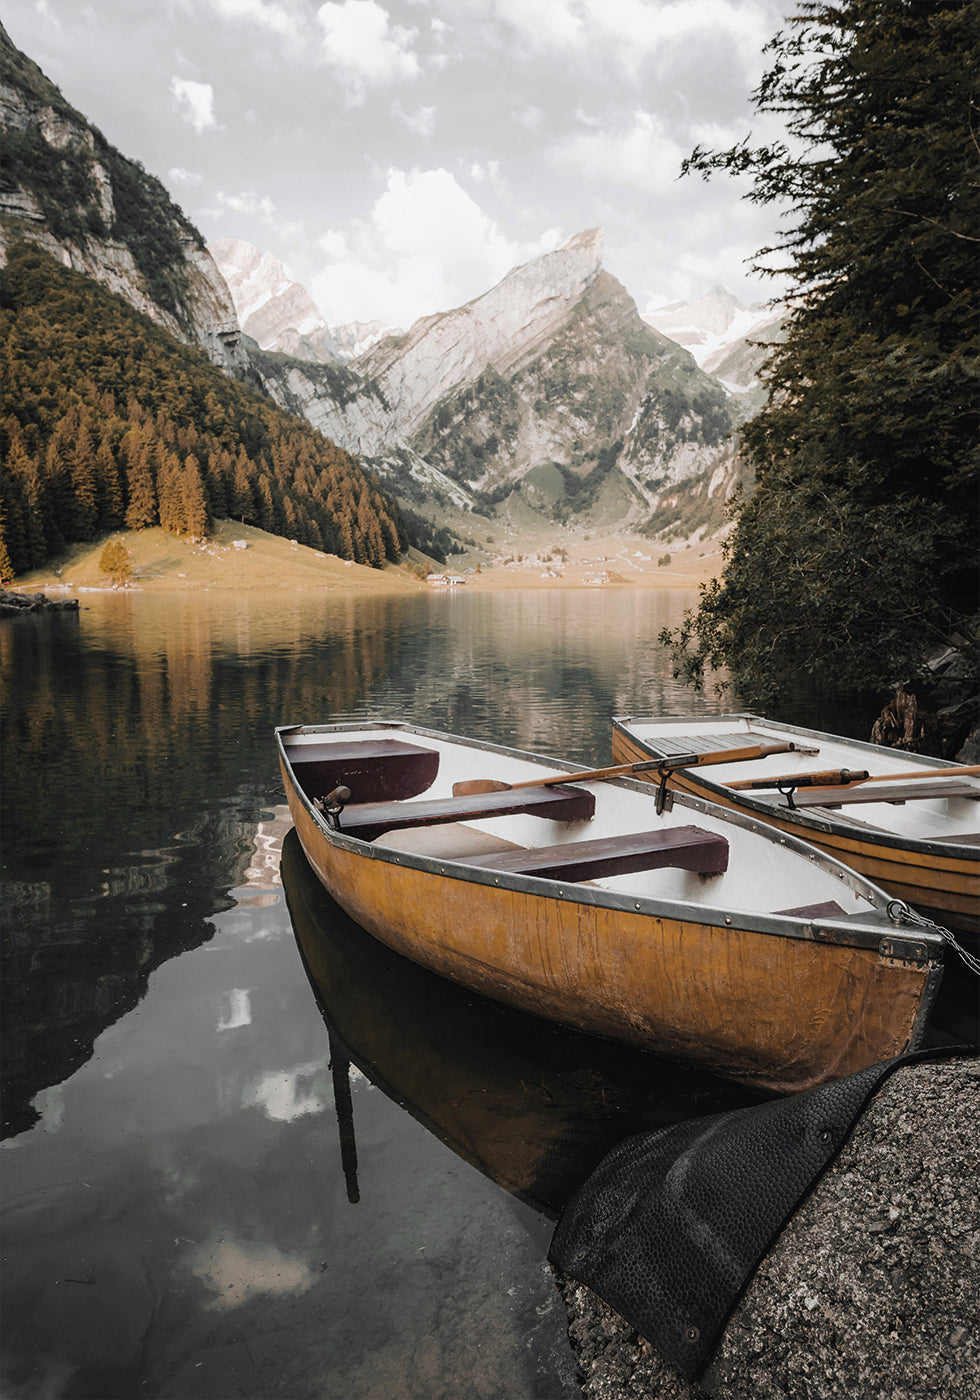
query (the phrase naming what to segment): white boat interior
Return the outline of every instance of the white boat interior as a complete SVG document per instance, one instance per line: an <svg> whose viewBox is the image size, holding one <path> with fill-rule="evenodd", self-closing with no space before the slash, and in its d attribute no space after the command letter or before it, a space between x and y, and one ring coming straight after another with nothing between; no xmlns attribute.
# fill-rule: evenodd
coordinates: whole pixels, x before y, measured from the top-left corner
<svg viewBox="0 0 980 1400"><path fill-rule="evenodd" d="M711 764L691 770L706 784L722 787L745 780L787 778L834 770L867 771L871 777L955 767L932 757L839 738L743 715L727 715L698 721L687 717L656 719L621 718L615 721L638 741L670 759L687 753L706 754L727 748L797 742L802 749L729 764ZM977 843L980 839L980 776L955 774L940 776L883 782L871 792L870 784L836 789L798 789L793 800L807 815L822 816L857 829L874 829L914 840ZM788 798L776 788L741 788L738 796L776 808L787 808Z"/></svg>
<svg viewBox="0 0 980 1400"><path fill-rule="evenodd" d="M594 797L594 815L564 820L521 809L521 791L513 792L508 811L481 814L481 798L474 798L464 818L450 820L454 782L485 778L510 785L579 772L576 766L514 751L472 743L406 725L373 725L363 727L307 726L279 731L284 751L299 784L310 800L326 797L304 773L308 758L332 742L367 743L383 738L436 753L439 767L428 787L396 804L400 812L442 804L437 818L420 826L382 830L372 835L373 845L398 855L476 864L506 870L508 852L531 852L598 841L612 845L646 833L654 846L661 832L669 842L682 842L689 827L702 834L709 867L722 840L726 845L725 869L702 871L670 865L590 878L569 877L578 893L593 886L638 900L683 902L708 908L782 915L791 920L853 916L879 926L889 898L867 880L801 842L774 831L753 819L678 793L670 810L657 814L655 786L631 779L595 780L551 787L550 794L584 792ZM341 837L358 812L366 813L351 782L351 803L337 814ZM569 878L559 873L553 877L559 885Z"/></svg>

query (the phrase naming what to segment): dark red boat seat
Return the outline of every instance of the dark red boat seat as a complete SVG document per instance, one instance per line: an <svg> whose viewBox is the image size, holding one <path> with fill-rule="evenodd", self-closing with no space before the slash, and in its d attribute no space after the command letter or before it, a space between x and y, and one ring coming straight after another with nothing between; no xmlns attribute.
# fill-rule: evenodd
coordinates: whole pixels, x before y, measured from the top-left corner
<svg viewBox="0 0 980 1400"><path fill-rule="evenodd" d="M639 871L670 867L694 871L700 874L716 874L727 870L729 847L725 838L692 825L563 844L542 848L511 851L467 858L465 863L502 873L530 875L573 882L634 873Z"/></svg>
<svg viewBox="0 0 980 1400"><path fill-rule="evenodd" d="M591 820L595 809L595 795L585 790L564 784L559 786L541 786L466 796L399 803L372 803L345 806L339 816L339 828L342 833L370 841L388 831L411 829L415 827L468 821L508 815L529 814L564 822Z"/></svg>
<svg viewBox="0 0 980 1400"><path fill-rule="evenodd" d="M348 741L341 739L305 744L286 744L286 751L298 784L310 798L322 798L342 784L350 789L353 801L360 803L401 800L416 796L429 788L435 779L439 765L438 752L399 740L379 738Z"/></svg>

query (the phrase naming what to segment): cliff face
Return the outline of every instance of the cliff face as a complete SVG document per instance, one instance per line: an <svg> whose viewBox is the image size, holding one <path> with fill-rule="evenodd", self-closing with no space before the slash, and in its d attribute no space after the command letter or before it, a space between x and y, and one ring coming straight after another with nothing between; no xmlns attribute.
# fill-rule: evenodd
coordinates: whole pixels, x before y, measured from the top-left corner
<svg viewBox="0 0 980 1400"><path fill-rule="evenodd" d="M0 261L6 262L6 248L19 239L37 244L71 268L98 281L181 340L204 347L212 361L236 376L249 370L231 296L202 239L155 178L114 149L63 97L30 60L18 51L0 25L0 142L4 172L0 188Z"/></svg>

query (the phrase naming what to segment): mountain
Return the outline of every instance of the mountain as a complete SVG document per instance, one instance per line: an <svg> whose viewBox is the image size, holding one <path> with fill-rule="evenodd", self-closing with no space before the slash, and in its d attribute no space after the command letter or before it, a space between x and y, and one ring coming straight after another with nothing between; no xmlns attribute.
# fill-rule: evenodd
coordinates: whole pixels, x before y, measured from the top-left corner
<svg viewBox="0 0 980 1400"><path fill-rule="evenodd" d="M201 237L157 179L109 145L101 133L81 116L29 58L17 50L0 24L0 262L5 262L10 245L21 240L37 244L65 265L105 285L184 343L201 345L214 363L233 375L246 375L249 367L232 298Z"/></svg>
<svg viewBox="0 0 980 1400"><path fill-rule="evenodd" d="M241 329L264 350L278 351L299 359L320 363L342 363L361 355L392 328L379 321L330 327L307 291L288 277L281 263L270 252L261 252L247 241L229 238L215 241L207 247L230 291Z"/></svg>
<svg viewBox="0 0 980 1400"><path fill-rule="evenodd" d="M367 465L424 538L467 533L473 515L671 534L716 528L740 469L728 435L744 415L744 401L698 364L695 354L641 318L627 291L602 267L602 230L584 230L558 249L511 270L498 284L463 306L419 319L407 332L377 335L378 326L330 327L305 290L292 282L276 259L236 239L214 245L231 287L200 236L155 178L111 147L0 30L0 80L4 173L0 187L0 264L19 240L36 243L64 265L109 288L186 345L202 345L216 366L251 385Z"/></svg>
<svg viewBox="0 0 980 1400"><path fill-rule="evenodd" d="M392 493L421 512L450 509L488 513L514 491L544 519L655 529L659 510L696 524L720 523L723 502L736 474L733 453L724 440L736 421L723 386L699 368L692 354L644 322L627 292L602 266L602 231L589 229L557 249L512 270L490 291L461 307L421 319L405 334L388 336L343 368L276 356L252 356L269 395L343 446L365 457Z"/></svg>

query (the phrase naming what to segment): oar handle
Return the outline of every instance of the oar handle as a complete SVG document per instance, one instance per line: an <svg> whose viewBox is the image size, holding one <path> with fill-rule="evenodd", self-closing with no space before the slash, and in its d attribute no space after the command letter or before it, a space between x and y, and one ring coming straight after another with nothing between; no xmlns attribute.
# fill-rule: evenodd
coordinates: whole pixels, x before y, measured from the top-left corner
<svg viewBox="0 0 980 1400"><path fill-rule="evenodd" d="M725 784L732 790L747 790L771 788L778 788L791 785L795 787L838 786L848 785L868 779L869 775L866 770L854 771L843 769L811 773L775 776L766 778L745 779Z"/></svg>
<svg viewBox="0 0 980 1400"><path fill-rule="evenodd" d="M896 773L871 775L865 770L855 771L844 769L821 773L787 774L772 778L739 780L725 785L739 790L786 786L805 787L832 787L858 784L919 779L937 779L980 775L980 765L963 765L932 769L904 770Z"/></svg>

